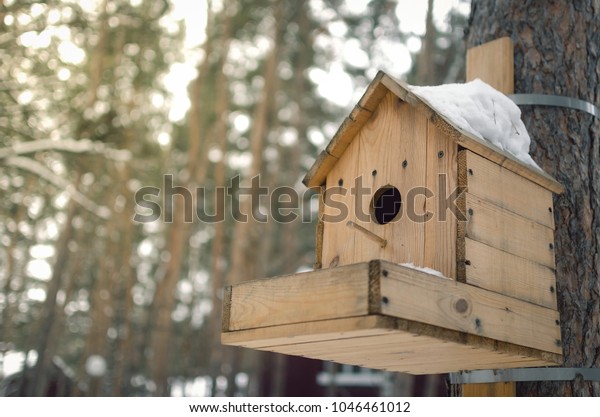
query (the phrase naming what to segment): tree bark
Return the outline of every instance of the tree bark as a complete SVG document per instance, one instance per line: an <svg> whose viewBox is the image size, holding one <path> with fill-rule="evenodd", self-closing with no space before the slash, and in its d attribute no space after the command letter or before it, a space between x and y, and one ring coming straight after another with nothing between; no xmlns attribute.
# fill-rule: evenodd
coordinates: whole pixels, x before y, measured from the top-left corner
<svg viewBox="0 0 600 417"><path fill-rule="evenodd" d="M565 367L600 367L600 120L582 111L553 107L523 106L522 117L532 138L531 153L534 160L545 170L565 186L565 193L555 198L555 249L558 301L560 313ZM532 2L482 0L473 2L466 39L468 48L504 36L510 36L515 44L515 93L553 94L576 98L600 105L600 69L599 65L600 43L600 4L597 0ZM554 396L600 396L600 383L577 380L565 382L518 383L518 395Z"/></svg>
<svg viewBox="0 0 600 417"><path fill-rule="evenodd" d="M185 219L187 212L181 195L174 197L175 201L173 205L173 222L168 229L168 237L170 257L166 265L166 272L157 284L153 305L152 341L153 353L151 366L154 381L156 385L155 396L169 396L168 380L170 367L169 362L169 345L171 341L171 314L175 301L175 289L181 277L181 271L192 224ZM202 182L199 172L205 173L203 166L208 161L205 157L206 149L202 146L205 141L204 110L202 99L202 90L206 82L210 67L210 55L212 51L212 36L208 36L205 46L206 57L199 66L197 76L190 88L190 109L188 113L189 129L189 147L187 165L186 189L191 193L195 186L195 181ZM210 25L206 32L210 34ZM209 24L212 16L209 16Z"/></svg>
<svg viewBox="0 0 600 417"><path fill-rule="evenodd" d="M6 254L5 281L3 291L5 299L5 303L2 309L2 321L0 327L0 340L10 343L14 343L13 336L13 304L17 304L10 295L16 292L13 286L17 285L15 278L17 274L17 264L15 255L18 245L20 234L18 230L18 225L25 216L26 210L26 206L22 204L16 207L14 217L15 230L11 233L9 246L6 250ZM35 181L33 177L28 180L26 189L29 194Z"/></svg>
<svg viewBox="0 0 600 417"><path fill-rule="evenodd" d="M426 17L426 31L424 36L422 36L422 47L417 58L417 65L415 79L413 82L418 85L433 85L436 81L436 75L434 59L434 44L436 36L436 29L433 20L433 12L434 0L428 0L428 7Z"/></svg>
<svg viewBox="0 0 600 417"><path fill-rule="evenodd" d="M28 388L28 396L44 396L46 385L46 370L49 365L54 354L53 349L50 349L51 341L50 337L53 332L56 325L56 299L58 292L61 288L62 282L67 268L69 257L69 250L68 245L71 239L73 232L73 228L72 221L76 212L76 204L72 199L68 205L66 221L57 244L57 256L52 271L52 275L46 290L46 298L43 309L43 314L39 324L36 345L36 350L38 354L37 361L32 371L31 383L27 384Z"/></svg>
<svg viewBox="0 0 600 417"><path fill-rule="evenodd" d="M281 39L283 11L283 1L279 0L274 3L275 24L273 30L273 46L264 63L263 73L264 85L263 89L254 108L249 141L252 158L251 166L246 181L260 175L263 162L263 153L265 140L269 130L269 115L273 108L274 96L278 86L277 66L279 62L279 55L281 44ZM257 222L252 213L252 202L258 202L258 190L253 190L251 195L239 201L240 213L248 216L246 221L236 221L231 252L231 267L228 273L227 285L238 283L247 279L257 278L257 271L260 267L258 257L262 247L261 233ZM226 395L233 395L235 376L244 362L242 350L236 348L230 350L230 371L227 376L228 380ZM257 359L245 361L255 369L260 369L258 352L245 352L247 356ZM249 182L244 181L243 186L250 186Z"/></svg>
<svg viewBox="0 0 600 417"><path fill-rule="evenodd" d="M225 11L223 26L222 53L220 71L217 78L217 98L215 110L216 116L214 141L221 154L221 160L214 163L214 190L215 212L219 218L225 219L226 156L228 145L228 126L227 117L229 113L230 102L229 97L229 80L224 70L227 59L232 33L232 15ZM212 309L209 320L210 326L210 350L209 373L213 382L212 387L213 397L216 392L216 379L221 372L221 364L225 347L220 342L221 321L220 319L222 306L219 297L219 293L223 286L225 267L225 220L213 224L214 236L212 241L210 266Z"/></svg>

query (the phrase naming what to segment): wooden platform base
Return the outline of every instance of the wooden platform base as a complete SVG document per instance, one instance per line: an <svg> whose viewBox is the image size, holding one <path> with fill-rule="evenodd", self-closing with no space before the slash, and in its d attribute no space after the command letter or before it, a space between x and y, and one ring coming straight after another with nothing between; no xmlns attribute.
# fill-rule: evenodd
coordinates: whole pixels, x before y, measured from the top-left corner
<svg viewBox="0 0 600 417"><path fill-rule="evenodd" d="M222 342L226 344L394 371L416 374L432 374L466 370L555 365L562 362L558 313L554 310L486 290L387 262L377 260L369 262L293 275L248 282L228 288L224 309Z"/></svg>

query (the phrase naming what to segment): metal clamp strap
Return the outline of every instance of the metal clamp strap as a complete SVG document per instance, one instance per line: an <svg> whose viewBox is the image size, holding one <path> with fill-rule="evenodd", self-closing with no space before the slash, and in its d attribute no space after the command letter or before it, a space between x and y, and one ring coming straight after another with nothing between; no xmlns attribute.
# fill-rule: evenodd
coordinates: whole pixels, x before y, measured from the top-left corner
<svg viewBox="0 0 600 417"><path fill-rule="evenodd" d="M600 118L600 109L592 103L578 99L564 96L540 94L514 94L508 96L516 105L539 105L570 108L583 111L596 117L596 118Z"/></svg>
<svg viewBox="0 0 600 417"><path fill-rule="evenodd" d="M571 381L580 376L586 381L600 381L600 368L517 368L515 369L493 370L463 371L456 373L450 373L450 384L457 384L492 383L499 382L547 381Z"/></svg>

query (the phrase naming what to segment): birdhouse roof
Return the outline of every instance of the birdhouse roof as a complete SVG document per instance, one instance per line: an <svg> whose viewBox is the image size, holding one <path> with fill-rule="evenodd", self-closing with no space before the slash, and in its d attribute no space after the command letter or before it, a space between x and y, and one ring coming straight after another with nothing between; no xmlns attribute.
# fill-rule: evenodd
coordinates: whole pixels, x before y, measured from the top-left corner
<svg viewBox="0 0 600 417"><path fill-rule="evenodd" d="M458 126L456 122L437 111L426 101L412 92L407 85L394 79L380 70L359 101L349 115L343 122L327 146L320 154L306 175L303 181L307 187L316 187L324 184L327 176L361 129L375 112L385 95L390 92L400 99L414 107L445 133L449 139L454 141L463 148L468 149L522 176L555 193L562 193L564 189L562 185L543 171L525 163L510 153Z"/></svg>

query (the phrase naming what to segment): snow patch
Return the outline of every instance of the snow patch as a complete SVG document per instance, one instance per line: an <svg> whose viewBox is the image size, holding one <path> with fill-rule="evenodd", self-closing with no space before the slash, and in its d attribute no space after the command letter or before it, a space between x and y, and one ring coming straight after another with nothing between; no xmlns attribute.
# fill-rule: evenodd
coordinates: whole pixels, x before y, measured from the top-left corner
<svg viewBox="0 0 600 417"><path fill-rule="evenodd" d="M541 170L529 155L530 137L521 119L521 111L508 97L479 79L463 84L448 84L437 86L409 86L411 91L456 126L480 139L484 140L509 153L524 163L537 169Z"/></svg>
<svg viewBox="0 0 600 417"><path fill-rule="evenodd" d="M447 277L441 273L441 272L431 268L426 267L422 267L416 266L412 263L401 263L400 265L405 267L423 272L440 277L441 278L448 279L452 279Z"/></svg>

